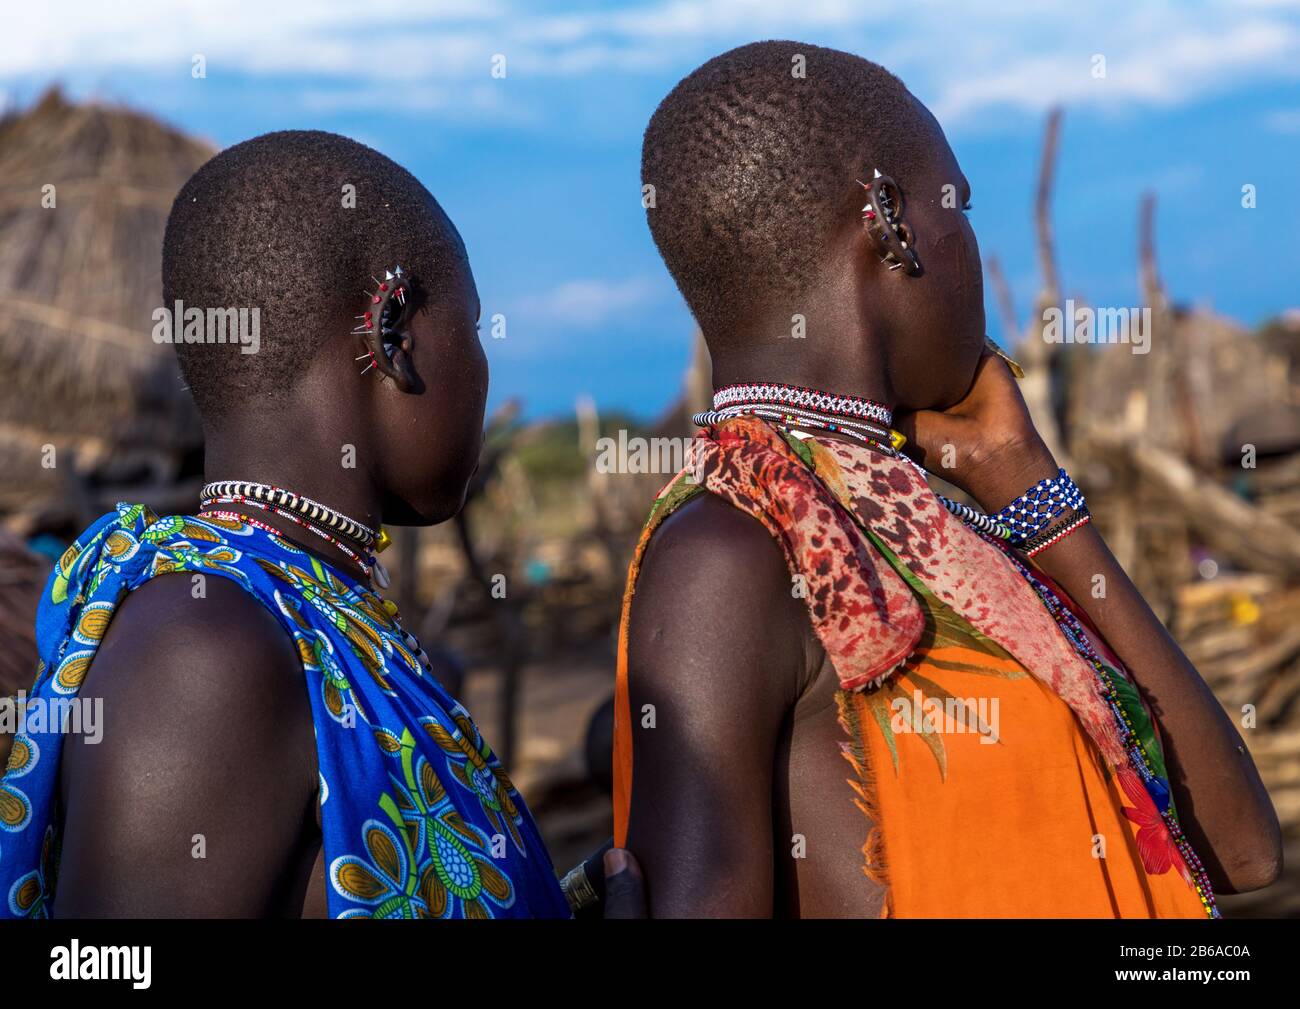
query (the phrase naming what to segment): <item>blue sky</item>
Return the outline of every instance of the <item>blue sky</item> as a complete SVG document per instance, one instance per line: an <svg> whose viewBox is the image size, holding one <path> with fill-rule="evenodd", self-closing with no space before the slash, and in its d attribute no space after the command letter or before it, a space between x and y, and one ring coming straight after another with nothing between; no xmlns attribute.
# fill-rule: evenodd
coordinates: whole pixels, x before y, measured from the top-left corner
<svg viewBox="0 0 1300 1009"><path fill-rule="evenodd" d="M453 216L470 250L486 318L500 311L508 320L506 340L483 339L493 368L493 403L520 394L532 416L567 413L582 393L602 406L653 416L678 394L693 325L649 238L639 195L640 134L657 103L680 78L712 55L756 38L787 38L852 50L892 68L938 116L974 189L972 219L984 253L1001 259L1023 321L1037 287L1030 208L1045 110L1059 100L1066 109L1054 213L1064 292L1105 305L1136 305L1135 210L1144 189L1157 192L1160 267L1172 296L1254 323L1300 304L1300 0L1191 0L963 3L916 0L899 8L836 0L595 3L494 0L463 2L134 2L128 6L65 0L55 16L28 4L7 13L0 45L0 93L23 104L54 80L74 94L133 104L223 146L275 128L317 128L340 132L375 146L415 172ZM1257 208L1241 207L1242 185L1256 186ZM190 74L195 53L206 60L206 78ZM989 332L1002 335L989 291ZM505 56L505 78L491 75L497 55Z"/></svg>

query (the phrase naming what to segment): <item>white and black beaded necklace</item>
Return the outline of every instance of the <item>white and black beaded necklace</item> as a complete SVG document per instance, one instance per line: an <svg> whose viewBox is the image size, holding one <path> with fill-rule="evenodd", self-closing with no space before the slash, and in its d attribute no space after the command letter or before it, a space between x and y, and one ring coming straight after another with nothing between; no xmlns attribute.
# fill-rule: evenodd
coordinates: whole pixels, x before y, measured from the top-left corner
<svg viewBox="0 0 1300 1009"><path fill-rule="evenodd" d="M307 529L333 545L357 563L378 588L387 588L390 583L387 571L375 555L388 546L389 538L382 528L377 532L366 525L315 500L275 486L249 481L215 481L203 486L200 495L201 508L209 510L222 506L248 506L278 514Z"/></svg>

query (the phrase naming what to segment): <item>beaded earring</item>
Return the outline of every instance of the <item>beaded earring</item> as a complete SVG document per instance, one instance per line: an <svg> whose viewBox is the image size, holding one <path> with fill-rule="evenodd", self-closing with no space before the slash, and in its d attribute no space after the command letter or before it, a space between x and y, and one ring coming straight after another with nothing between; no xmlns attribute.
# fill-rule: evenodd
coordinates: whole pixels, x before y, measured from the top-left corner
<svg viewBox="0 0 1300 1009"><path fill-rule="evenodd" d="M369 302L364 313L356 317L360 324L351 332L364 338L366 350L354 360L368 362L360 374L379 367L378 355L383 355L389 363L398 348L410 352L410 337L399 334L398 329L405 311L410 286L408 278L404 276L402 267L398 265L392 270L387 270L383 281L373 278L377 286L375 291L363 291Z"/></svg>

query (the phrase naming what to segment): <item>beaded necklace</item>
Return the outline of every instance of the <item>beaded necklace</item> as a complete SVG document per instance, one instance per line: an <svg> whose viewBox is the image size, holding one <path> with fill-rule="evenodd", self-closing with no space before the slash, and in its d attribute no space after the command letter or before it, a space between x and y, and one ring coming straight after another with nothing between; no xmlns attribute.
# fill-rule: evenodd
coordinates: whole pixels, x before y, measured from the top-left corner
<svg viewBox="0 0 1300 1009"><path fill-rule="evenodd" d="M366 547L383 542L387 538L369 527L315 500L277 486L247 481L213 481L203 487L200 493L201 499L236 498L273 505L290 510L313 522L322 523L331 530Z"/></svg>
<svg viewBox="0 0 1300 1009"><path fill-rule="evenodd" d="M991 537L984 536L986 540L999 547L1038 595L1074 649L1092 667L1099 686L1099 692L1112 714L1131 762L1169 831L1172 840L1192 875L1194 887L1209 918L1220 917L1208 875L1177 820L1166 783L1160 779L1145 748L1120 700L1108 667L1093 645L1080 621L1051 588L1034 574L1008 547Z"/></svg>
<svg viewBox="0 0 1300 1009"><path fill-rule="evenodd" d="M380 597L380 603L408 649L416 658L424 670L431 671L431 661L417 639L402 627L398 606L391 600ZM235 511L206 509L201 514L211 517L241 522L278 538L284 537L282 531L251 517ZM345 547L336 543L340 548L347 552ZM359 560L358 565L366 568ZM289 515L283 516L287 518L293 518ZM253 502L243 502L249 504Z"/></svg>
<svg viewBox="0 0 1300 1009"><path fill-rule="evenodd" d="M386 532L382 529L377 533L365 525L312 499L275 486L244 481L217 481L207 484L201 491L201 508L228 505L257 508L288 520L328 542L359 566L364 574L380 589L389 588L390 580L386 569L375 554L386 548L390 541ZM223 512L223 517L242 518L237 512ZM352 541L353 546L343 542L345 538Z"/></svg>
<svg viewBox="0 0 1300 1009"><path fill-rule="evenodd" d="M801 429L823 430L844 435L878 450L893 455L893 450L890 439L896 432L840 419L835 420L796 410L774 408L759 404L734 406L720 411L708 411L694 415L693 420L697 425L707 427L736 417L754 416L770 420L789 430Z"/></svg>
<svg viewBox="0 0 1300 1009"><path fill-rule="evenodd" d="M827 393L815 389L778 383L760 383L756 384L735 384L718 389L713 398L714 410L720 410L739 404L763 404L811 410L836 415L846 420L873 421L886 425L892 423L892 412L886 405L860 397Z"/></svg>
<svg viewBox="0 0 1300 1009"><path fill-rule="evenodd" d="M328 542L355 563L368 578L371 574L372 560L362 555L334 536L291 512L276 506L239 497L223 497L219 498L204 499L200 506L207 510L213 506L231 505L256 508L279 516L309 531ZM239 514L231 511L223 514Z"/></svg>
<svg viewBox="0 0 1300 1009"><path fill-rule="evenodd" d="M737 416L751 415L765 417L783 424L802 424L832 431L837 431L855 437L889 443L892 431L887 427L840 417L827 415L794 407L777 407L761 403L743 404L703 412L693 416L693 422L700 426L709 426Z"/></svg>

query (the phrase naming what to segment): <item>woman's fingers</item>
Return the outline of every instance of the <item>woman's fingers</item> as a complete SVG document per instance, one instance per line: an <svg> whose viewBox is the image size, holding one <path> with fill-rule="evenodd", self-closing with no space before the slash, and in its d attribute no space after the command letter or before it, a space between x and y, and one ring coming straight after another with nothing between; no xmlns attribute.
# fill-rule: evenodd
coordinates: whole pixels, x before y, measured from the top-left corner
<svg viewBox="0 0 1300 1009"><path fill-rule="evenodd" d="M638 863L628 850L611 847L604 855L605 886L604 915L605 919L640 919L648 917L644 878Z"/></svg>

